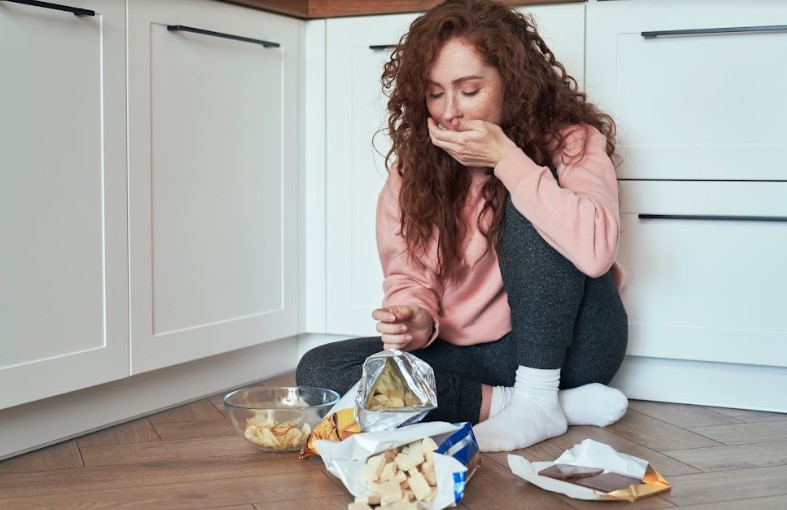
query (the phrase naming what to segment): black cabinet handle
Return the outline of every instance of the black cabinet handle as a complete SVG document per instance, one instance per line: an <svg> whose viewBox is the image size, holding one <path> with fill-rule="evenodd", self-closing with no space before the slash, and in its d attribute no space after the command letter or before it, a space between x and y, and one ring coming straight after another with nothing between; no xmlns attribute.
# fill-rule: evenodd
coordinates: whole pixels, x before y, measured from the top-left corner
<svg viewBox="0 0 787 510"><path fill-rule="evenodd" d="M280 47L279 43L244 37L235 35L212 31L197 28L181 25L168 25L167 28L170 31L183 31L206 35L228 39L256 44L259 44L266 48Z"/></svg>
<svg viewBox="0 0 787 510"><path fill-rule="evenodd" d="M672 37L702 35L717 35L747 33L757 33L780 32L787 31L787 25L772 25L770 26L757 26L735 27L719 28L697 29L668 30L660 31L647 31L641 32L642 38L651 39L662 37Z"/></svg>
<svg viewBox="0 0 787 510"><path fill-rule="evenodd" d="M371 50L377 50L375 51L383 50L392 49L396 47L398 45L394 44L388 44L386 45L370 45L369 48Z"/></svg>
<svg viewBox="0 0 787 510"><path fill-rule="evenodd" d="M74 7L52 3L33 0L3 0L6 1L50 9L70 12L77 16L95 16L95 11Z"/></svg>
<svg viewBox="0 0 787 510"><path fill-rule="evenodd" d="M757 222L787 222L787 217L773 216L750 216L728 215L691 215L669 214L638 214L638 218L646 220L653 219L676 220L689 220L712 221L734 221Z"/></svg>

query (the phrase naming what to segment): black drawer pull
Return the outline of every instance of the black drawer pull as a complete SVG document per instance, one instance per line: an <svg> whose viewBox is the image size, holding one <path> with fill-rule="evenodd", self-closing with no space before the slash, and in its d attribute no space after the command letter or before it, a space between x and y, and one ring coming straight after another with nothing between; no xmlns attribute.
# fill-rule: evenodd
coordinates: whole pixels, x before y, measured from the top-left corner
<svg viewBox="0 0 787 510"><path fill-rule="evenodd" d="M168 25L167 28L170 31L182 31L217 37L256 44L259 44L266 48L280 47L279 43L244 37L235 35L212 31L197 28L181 25Z"/></svg>
<svg viewBox="0 0 787 510"><path fill-rule="evenodd" d="M651 39L662 37L672 37L702 35L717 35L747 33L757 33L780 32L787 31L787 25L773 25L771 26L757 26L735 27L719 28L697 29L668 30L660 31L647 31L641 32L642 38Z"/></svg>
<svg viewBox="0 0 787 510"><path fill-rule="evenodd" d="M4 0L10 2L34 6L61 11L70 12L77 16L95 16L95 11L74 7L52 3L33 0Z"/></svg>
<svg viewBox="0 0 787 510"><path fill-rule="evenodd" d="M392 49L396 47L398 45L394 44L389 44L385 45L370 45L369 48L370 50L374 50L376 51Z"/></svg>
<svg viewBox="0 0 787 510"><path fill-rule="evenodd" d="M749 216L727 215L691 215L669 214L638 214L638 219L644 219L687 220L714 221L734 221L757 222L787 222L787 217L773 216Z"/></svg>

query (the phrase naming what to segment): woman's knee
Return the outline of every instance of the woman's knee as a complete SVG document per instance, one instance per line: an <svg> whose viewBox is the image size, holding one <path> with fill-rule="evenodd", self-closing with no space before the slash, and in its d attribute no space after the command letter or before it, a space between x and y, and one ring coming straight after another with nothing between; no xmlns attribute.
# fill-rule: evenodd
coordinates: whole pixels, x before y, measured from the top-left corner
<svg viewBox="0 0 787 510"><path fill-rule="evenodd" d="M572 292L580 290L586 276L545 240L528 219L517 210L509 196L507 200L505 218L499 246L499 263L504 283L514 285L526 282L530 284L548 281L552 288L555 284L565 287L565 291Z"/></svg>
<svg viewBox="0 0 787 510"><path fill-rule="evenodd" d="M299 361L296 370L296 384L303 386L325 387L325 374L330 373L330 368L327 364L331 357L329 350L329 345L323 345L314 348L305 353Z"/></svg>

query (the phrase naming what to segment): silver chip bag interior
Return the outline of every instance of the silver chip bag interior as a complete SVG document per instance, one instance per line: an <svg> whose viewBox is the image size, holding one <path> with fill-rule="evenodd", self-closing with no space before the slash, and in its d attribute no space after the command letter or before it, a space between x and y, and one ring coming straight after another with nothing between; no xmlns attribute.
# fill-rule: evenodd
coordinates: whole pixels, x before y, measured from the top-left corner
<svg viewBox="0 0 787 510"><path fill-rule="evenodd" d="M397 350L386 350L369 356L364 362L363 371L355 401L355 419L362 431L376 431L389 430L421 421L427 413L437 407L434 373L429 365L411 354Z"/></svg>

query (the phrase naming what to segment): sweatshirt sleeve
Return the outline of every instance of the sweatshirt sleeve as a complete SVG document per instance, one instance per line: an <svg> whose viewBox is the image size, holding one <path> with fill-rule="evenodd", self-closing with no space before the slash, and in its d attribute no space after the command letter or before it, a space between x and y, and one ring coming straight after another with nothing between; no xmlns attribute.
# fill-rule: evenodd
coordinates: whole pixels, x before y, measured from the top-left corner
<svg viewBox="0 0 787 510"><path fill-rule="evenodd" d="M400 178L393 168L378 198L376 225L377 246L384 277L383 285L384 295L382 306L416 304L427 310L433 318L434 330L429 343L437 337L439 327L438 320L440 296L442 291L434 267L419 258L409 256L405 240L401 233L400 209L398 203L399 198ZM432 257L423 257L424 260L430 261Z"/></svg>
<svg viewBox="0 0 787 510"><path fill-rule="evenodd" d="M554 157L559 183L554 180L549 168L538 166L519 148L511 152L494 169L495 174L504 184L511 194L513 204L533 225L546 241L584 273L591 277L601 276L609 270L616 258L619 234L619 212L617 179L614 166L606 151L606 137L591 126L575 126L567 132L565 148ZM576 160L586 138L587 143L583 157Z"/></svg>

